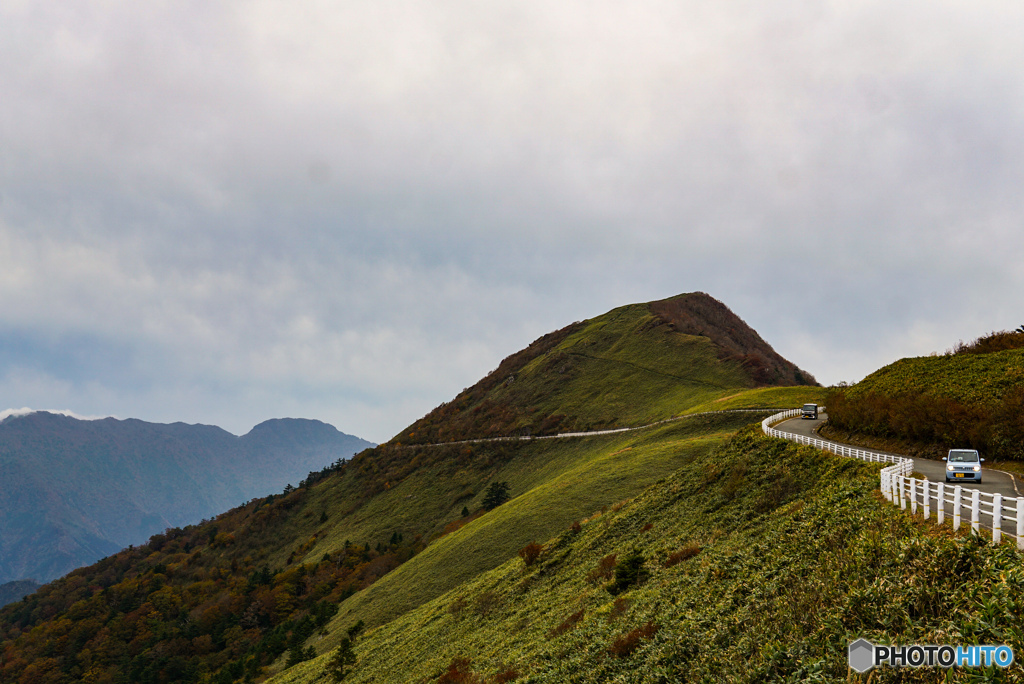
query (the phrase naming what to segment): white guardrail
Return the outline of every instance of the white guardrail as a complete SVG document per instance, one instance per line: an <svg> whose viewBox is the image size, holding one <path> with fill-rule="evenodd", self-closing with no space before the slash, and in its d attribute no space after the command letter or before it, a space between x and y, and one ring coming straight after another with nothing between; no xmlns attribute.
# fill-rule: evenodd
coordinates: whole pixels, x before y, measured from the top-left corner
<svg viewBox="0 0 1024 684"><path fill-rule="evenodd" d="M934 513L937 524L944 524L948 508L954 531L960 527L965 514L970 515L971 532L978 535L982 526L992 531L992 544L1000 544L1003 534L1016 538L1017 549L1024 550L1024 497L1004 497L998 493L981 492L977 489L965 489L958 485L950 486L943 482L934 482L912 478L914 460L909 458L872 452L829 441L777 430L770 425L801 415L801 409L792 409L772 415L762 421L762 430L768 435L816 447L843 456L874 462L892 463L880 470L880 488L887 500L905 510L910 507L912 514L917 514L919 506L926 521ZM1016 524L1015 533L1003 531L1004 520Z"/></svg>

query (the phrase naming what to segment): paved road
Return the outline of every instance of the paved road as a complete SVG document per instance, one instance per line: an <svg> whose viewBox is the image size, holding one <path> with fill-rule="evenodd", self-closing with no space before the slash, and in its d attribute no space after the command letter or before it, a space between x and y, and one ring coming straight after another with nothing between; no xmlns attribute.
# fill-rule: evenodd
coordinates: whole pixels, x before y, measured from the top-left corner
<svg viewBox="0 0 1024 684"><path fill-rule="evenodd" d="M1013 538L1020 522L1017 516L1017 497L1023 494L1024 484L1007 473L983 468L983 483L962 483L962 524L970 527L972 490L993 494L1000 493L1005 499L1000 517L1000 528L1003 535ZM822 438L815 431L828 418L823 412L818 420L790 419L774 426L778 430L810 437ZM923 475L931 482L945 482L945 462L926 459L914 459L914 471ZM992 502L979 501L979 526L990 530L994 528ZM945 488L943 509L948 519L953 519L955 491L952 483ZM917 486L911 499L917 499L919 512L923 513L924 487ZM931 485L931 516L937 515L936 506L937 487ZM1021 537L1017 540L1018 548L1024 549L1024 530L1021 530ZM863 449L880 454L886 453L878 450ZM908 488L904 495L911 494Z"/></svg>
<svg viewBox="0 0 1024 684"><path fill-rule="evenodd" d="M404 445L406 448L446 446L466 444L517 441L526 441L552 439L586 437L615 434L636 431L697 417L735 413L756 413L763 414L779 412L779 408L755 408L753 409L729 409L717 411L710 411L686 414L643 425L613 429L560 433L552 435L524 436L509 436L473 439L445 442L420 444L416 443Z"/></svg>
<svg viewBox="0 0 1024 684"><path fill-rule="evenodd" d="M1015 480L1010 474L985 468L983 464L983 480L981 484L961 483L964 489L978 489L985 492L1000 493L1005 497L1016 497L1024 494L1024 483ZM821 413L819 419L813 420L798 418L789 420L773 426L777 429L788 432L823 439L817 432L817 428L827 420L827 414ZM924 475L933 482L944 482L945 462L919 458L914 460L914 470ZM860 447L856 447L867 451L881 454L886 452Z"/></svg>

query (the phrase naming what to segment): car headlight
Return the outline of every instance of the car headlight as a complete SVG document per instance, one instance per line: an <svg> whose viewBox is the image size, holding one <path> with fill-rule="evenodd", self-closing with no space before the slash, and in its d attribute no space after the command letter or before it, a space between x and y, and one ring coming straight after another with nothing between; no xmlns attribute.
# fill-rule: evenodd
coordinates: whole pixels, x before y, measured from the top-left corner
<svg viewBox="0 0 1024 684"><path fill-rule="evenodd" d="M973 467L973 469L975 472L979 472L981 469L980 465L977 465Z"/></svg>
<svg viewBox="0 0 1024 684"><path fill-rule="evenodd" d="M953 471L954 469L953 465L949 464L951 465L947 465L947 471Z"/></svg>

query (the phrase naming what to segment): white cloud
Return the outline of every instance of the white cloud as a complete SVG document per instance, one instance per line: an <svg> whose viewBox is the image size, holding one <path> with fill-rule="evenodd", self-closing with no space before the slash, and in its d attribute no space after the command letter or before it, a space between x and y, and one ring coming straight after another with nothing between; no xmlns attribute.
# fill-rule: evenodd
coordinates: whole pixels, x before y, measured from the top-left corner
<svg viewBox="0 0 1024 684"><path fill-rule="evenodd" d="M58 410L46 409L38 410L24 407L19 409L7 409L0 411L0 422L10 417L20 417L37 413L49 413L71 417L80 420L99 420L110 416L84 416L68 410Z"/></svg>

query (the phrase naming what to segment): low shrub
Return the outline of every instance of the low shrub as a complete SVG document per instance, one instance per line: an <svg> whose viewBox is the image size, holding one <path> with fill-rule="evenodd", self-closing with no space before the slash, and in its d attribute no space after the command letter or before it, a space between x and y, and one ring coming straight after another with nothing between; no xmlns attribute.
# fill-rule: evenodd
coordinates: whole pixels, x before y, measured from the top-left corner
<svg viewBox="0 0 1024 684"><path fill-rule="evenodd" d="M463 657L457 657L452 660L449 665L447 670L437 679L437 684L483 684L481 678L470 670L471 663L470 659Z"/></svg>
<svg viewBox="0 0 1024 684"><path fill-rule="evenodd" d="M596 567L588 573L587 580L592 583L597 583L611 578L616 566L617 554L611 554L601 559Z"/></svg>
<svg viewBox="0 0 1024 684"><path fill-rule="evenodd" d="M575 628L583 618L584 614L584 609L580 609L580 610L566 618L562 623L548 632L548 637L554 637L559 636Z"/></svg>
<svg viewBox="0 0 1024 684"><path fill-rule="evenodd" d="M448 612L453 615L459 615L467 607L468 603L465 597L457 597L448 607Z"/></svg>
<svg viewBox="0 0 1024 684"><path fill-rule="evenodd" d="M696 542L691 542L682 548L670 554L663 564L663 567L669 568L700 553L701 548Z"/></svg>
<svg viewBox="0 0 1024 684"><path fill-rule="evenodd" d="M491 589L480 594L476 599L474 603L474 609L481 616L485 617L498 608L502 602L500 595Z"/></svg>
<svg viewBox="0 0 1024 684"><path fill-rule="evenodd" d="M614 620L626 613L631 606L631 601L628 599L620 597L615 600L609 613L609 621Z"/></svg>
<svg viewBox="0 0 1024 684"><path fill-rule="evenodd" d="M617 595L627 590L634 585L642 583L649 577L649 573L643 566L646 559L635 549L628 557L616 565L614 569L614 580L605 588L613 595Z"/></svg>
<svg viewBox="0 0 1024 684"><path fill-rule="evenodd" d="M609 646L608 651L613 657L622 658L630 656L640 645L642 641L649 640L660 628L660 626L650 621L644 625L621 635Z"/></svg>
<svg viewBox="0 0 1024 684"><path fill-rule="evenodd" d="M536 561L540 555L543 549L543 545L536 543L531 543L519 550L518 554L523 560L527 567L532 566Z"/></svg>

